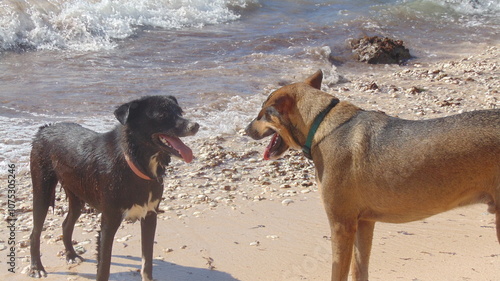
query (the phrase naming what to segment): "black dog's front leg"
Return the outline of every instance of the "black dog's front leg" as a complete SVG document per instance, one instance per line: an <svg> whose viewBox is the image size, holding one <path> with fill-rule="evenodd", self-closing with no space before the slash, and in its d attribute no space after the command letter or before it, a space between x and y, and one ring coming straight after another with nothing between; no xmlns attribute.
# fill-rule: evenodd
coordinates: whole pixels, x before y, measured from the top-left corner
<svg viewBox="0 0 500 281"><path fill-rule="evenodd" d="M101 220L101 231L98 244L98 256L97 260L98 264L97 275L96 281L108 281L110 273L110 269L112 250L113 243L115 234L119 227L122 219L121 214L105 215L104 211Z"/></svg>
<svg viewBox="0 0 500 281"><path fill-rule="evenodd" d="M142 256L143 264L141 272L142 278L143 281L153 281L152 272L153 263L152 265L154 240L157 222L157 216L156 212L149 212L144 219L141 220L141 236L142 252Z"/></svg>

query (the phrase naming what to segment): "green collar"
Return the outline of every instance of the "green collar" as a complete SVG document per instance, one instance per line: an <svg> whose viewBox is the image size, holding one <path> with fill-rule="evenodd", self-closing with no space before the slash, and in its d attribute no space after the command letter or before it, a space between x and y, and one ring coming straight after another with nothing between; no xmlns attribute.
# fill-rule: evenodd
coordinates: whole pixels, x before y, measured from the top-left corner
<svg viewBox="0 0 500 281"><path fill-rule="evenodd" d="M304 154L307 158L312 160L311 149L312 145L312 141L315 134L321 123L325 117L330 111L333 107L334 107L339 103L338 99L334 98L327 107L316 116L312 125L309 131L305 144L302 149L302 150Z"/></svg>

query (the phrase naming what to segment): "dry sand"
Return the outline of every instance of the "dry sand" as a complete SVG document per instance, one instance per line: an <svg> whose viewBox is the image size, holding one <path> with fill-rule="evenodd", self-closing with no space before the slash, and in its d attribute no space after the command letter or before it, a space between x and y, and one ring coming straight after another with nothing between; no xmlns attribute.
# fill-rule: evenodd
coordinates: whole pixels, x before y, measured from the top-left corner
<svg viewBox="0 0 500 281"><path fill-rule="evenodd" d="M246 281L263 280L330 280L330 234L325 213L314 180L313 164L296 152L289 152L281 161L263 161L261 155L267 141L256 142L241 134L189 142L198 158L190 165L175 160L165 178L165 190L159 218L154 254L154 275L157 280L221 281L238 280ZM474 46L469 55L463 53L450 60L428 63L413 60L406 66L366 66L362 71L346 66L339 66L342 84L324 85L324 90L367 109L382 110L389 114L410 119L432 118L477 109L500 108L500 47ZM370 268L370 280L500 280L500 248L495 233L494 215L487 213L485 205L474 205L445 213L420 221L404 224L377 224L375 232ZM67 209L65 196L59 192L54 212L49 214L42 237L42 260L49 275L45 280L94 280L96 271L95 237L99 216L91 213L82 215L75 230L74 240L86 261L78 265L67 265L59 253L64 249L60 238L62 222ZM29 263L28 239L31 229L31 186L29 174L18 174L16 238L18 245L16 252L16 274L7 272L8 239L9 233L6 222L7 197L5 191L1 195L2 223L0 229L1 280L32 280L22 273ZM140 224L125 222L117 233L114 246L110 280L140 280Z"/></svg>

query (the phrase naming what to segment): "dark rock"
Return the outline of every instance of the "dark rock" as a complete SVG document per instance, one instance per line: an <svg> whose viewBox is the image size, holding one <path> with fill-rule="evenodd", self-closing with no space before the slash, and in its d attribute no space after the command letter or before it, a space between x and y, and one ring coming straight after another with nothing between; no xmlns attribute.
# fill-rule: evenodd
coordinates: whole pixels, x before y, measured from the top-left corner
<svg viewBox="0 0 500 281"><path fill-rule="evenodd" d="M387 38L382 38L375 36L373 37L366 37L356 40L351 41L351 46L357 60L371 64L400 64L411 58L411 56L408 49L403 46L403 41L399 40L394 40Z"/></svg>
<svg viewBox="0 0 500 281"><path fill-rule="evenodd" d="M372 90L376 90L380 88L379 87L375 82L372 82L368 87L368 89Z"/></svg>

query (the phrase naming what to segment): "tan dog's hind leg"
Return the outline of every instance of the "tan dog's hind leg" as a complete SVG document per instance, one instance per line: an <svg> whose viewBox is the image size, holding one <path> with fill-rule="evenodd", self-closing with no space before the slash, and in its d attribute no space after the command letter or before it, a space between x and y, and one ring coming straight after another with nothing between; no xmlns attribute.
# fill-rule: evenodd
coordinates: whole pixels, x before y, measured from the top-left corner
<svg viewBox="0 0 500 281"><path fill-rule="evenodd" d="M368 275L369 261L372 244L375 222L371 221L367 221L359 220L358 223L358 228L356 234L356 238L354 248L354 256L352 262L352 280L359 281L368 281Z"/></svg>
<svg viewBox="0 0 500 281"><path fill-rule="evenodd" d="M497 239L500 244L500 185L497 189L496 196L492 201L488 203L488 212L496 215L496 229Z"/></svg>
<svg viewBox="0 0 500 281"><path fill-rule="evenodd" d="M498 193L496 202L494 203L495 205L495 211L497 227L497 239L499 244L500 242L500 191L497 191L497 193Z"/></svg>
<svg viewBox="0 0 500 281"><path fill-rule="evenodd" d="M496 212L496 225L497 239L500 244L500 207L497 207Z"/></svg>
<svg viewBox="0 0 500 281"><path fill-rule="evenodd" d="M343 223L332 221L330 218L331 232L332 236L331 240L333 257L332 258L332 274L331 281L347 281L348 277L351 260L356 232L356 227L355 222L351 222Z"/></svg>

